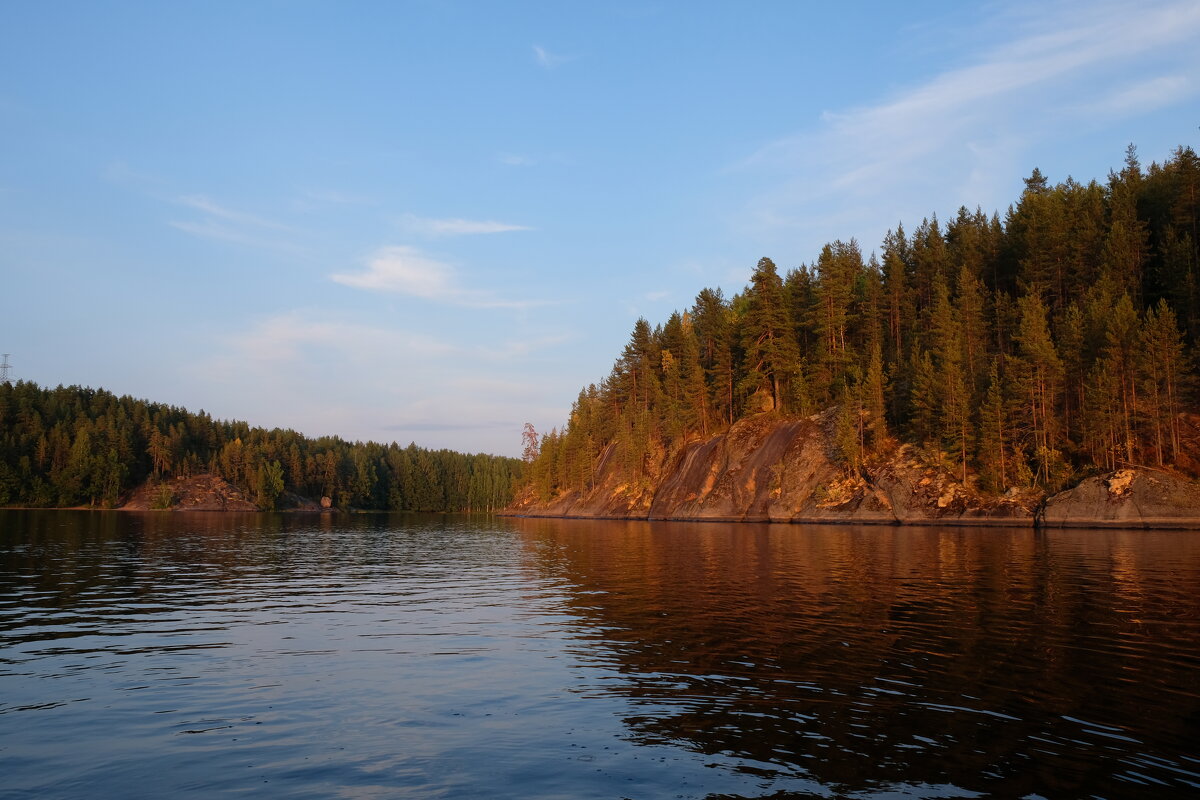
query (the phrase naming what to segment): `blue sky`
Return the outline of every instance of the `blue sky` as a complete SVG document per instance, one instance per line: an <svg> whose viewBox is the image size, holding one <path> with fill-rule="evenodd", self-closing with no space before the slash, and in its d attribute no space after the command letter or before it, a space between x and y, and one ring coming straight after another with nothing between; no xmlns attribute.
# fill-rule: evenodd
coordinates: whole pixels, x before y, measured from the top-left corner
<svg viewBox="0 0 1200 800"><path fill-rule="evenodd" d="M13 375L46 385L83 384L305 433L516 455L525 420L542 430L562 424L581 386L605 377L639 315L660 323L707 285L737 293L764 254L785 269L813 260L824 242L856 237L869 254L899 221L910 230L931 212L947 218L961 205L1004 211L1036 165L1053 180L1104 178L1134 142L1145 164L1200 139L1200 3L1107 3L504 3L426 2L7 3L0 17L0 352L12 353Z"/></svg>

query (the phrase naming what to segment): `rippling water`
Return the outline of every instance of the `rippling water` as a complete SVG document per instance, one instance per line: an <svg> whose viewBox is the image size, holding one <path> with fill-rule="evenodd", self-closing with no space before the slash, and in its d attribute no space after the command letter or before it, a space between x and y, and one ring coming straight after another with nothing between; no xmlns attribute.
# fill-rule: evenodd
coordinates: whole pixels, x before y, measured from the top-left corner
<svg viewBox="0 0 1200 800"><path fill-rule="evenodd" d="M256 791L287 797L734 798L839 797L1186 797L1200 794L1200 532L1031 531L601 522L405 516L203 515L0 511L0 797L205 796Z"/></svg>

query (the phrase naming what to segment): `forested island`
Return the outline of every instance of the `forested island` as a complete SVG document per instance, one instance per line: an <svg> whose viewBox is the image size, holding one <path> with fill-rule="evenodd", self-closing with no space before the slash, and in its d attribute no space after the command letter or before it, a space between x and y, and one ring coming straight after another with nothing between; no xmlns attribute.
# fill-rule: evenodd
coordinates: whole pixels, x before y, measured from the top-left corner
<svg viewBox="0 0 1200 800"><path fill-rule="evenodd" d="M565 426L540 436L527 426L525 455L530 465L514 514L800 520L840 519L1033 518L1046 497L1082 483L1077 491L1114 503L1134 490L1155 498L1161 515L1200 514L1200 498L1191 482L1198 470L1193 358L1200 335L1200 162L1191 147L1178 147L1166 161L1143 168L1131 144L1122 167L1103 182L1067 180L1054 186L1035 168L1017 202L1002 216L962 208L945 224L932 216L909 232L898 226L867 259L855 240L828 243L814 262L781 273L769 258L760 259L745 290L727 299L719 289L703 289L692 307L653 327L641 318L607 379L581 390Z"/></svg>
<svg viewBox="0 0 1200 800"><path fill-rule="evenodd" d="M179 508L183 492L204 490L215 499L194 507L242 510L284 507L319 508L324 497L326 505L364 510L491 511L509 504L522 465L518 459L370 442L348 442L336 437L308 438L292 430L255 428L244 422L216 420L208 414L78 386L43 388L31 382L0 383L0 506L114 508L126 503L136 488L143 508Z"/></svg>

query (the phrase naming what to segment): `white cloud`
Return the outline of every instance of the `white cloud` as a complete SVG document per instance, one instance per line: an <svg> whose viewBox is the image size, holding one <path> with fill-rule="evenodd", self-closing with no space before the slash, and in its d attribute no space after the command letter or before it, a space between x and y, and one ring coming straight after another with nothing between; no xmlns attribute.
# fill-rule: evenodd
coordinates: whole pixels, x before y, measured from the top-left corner
<svg viewBox="0 0 1200 800"><path fill-rule="evenodd" d="M1096 124L1095 115L1133 114L1183 102L1195 92L1190 81L1180 76L1200 69L1200 3L1176 2L1147 5L1133 15L1127 5L1115 3L1022 8L1020 17L993 18L988 24L1011 31L1006 42L982 53L966 65L947 70L874 104L824 113L815 128L767 143L736 167L737 172L762 174L764 184L741 221L744 226L760 232L776 228L809 231L815 246L833 236L881 235L880 219L890 227L902 218L910 226L938 206L1005 204L1013 175L1029 171L1023 154L1039 144L1065 141L1083 126ZM1148 69L1162 77L1145 76Z"/></svg>
<svg viewBox="0 0 1200 800"><path fill-rule="evenodd" d="M381 249L368 259L365 271L355 273L340 273L329 276L337 283L364 290L404 294L428 300L467 307L524 309L543 304L533 301L516 301L503 299L487 291L466 289L462 287L456 271L451 265L433 258L410 246L392 246Z"/></svg>
<svg viewBox="0 0 1200 800"><path fill-rule="evenodd" d="M366 271L352 274L335 274L330 277L336 282L352 287L374 291L395 292L428 299L447 299L457 294L458 290L454 285L454 270L449 265L424 255L414 248L406 246L394 246L381 249L368 261Z"/></svg>
<svg viewBox="0 0 1200 800"><path fill-rule="evenodd" d="M532 47L537 64L545 69L553 69L571 60L571 57L552 53L539 45L533 45Z"/></svg>
<svg viewBox="0 0 1200 800"><path fill-rule="evenodd" d="M439 219L419 217L411 213L401 216L398 225L406 232L414 234L435 237L488 234L532 230L531 227L488 220L470 220L458 218Z"/></svg>

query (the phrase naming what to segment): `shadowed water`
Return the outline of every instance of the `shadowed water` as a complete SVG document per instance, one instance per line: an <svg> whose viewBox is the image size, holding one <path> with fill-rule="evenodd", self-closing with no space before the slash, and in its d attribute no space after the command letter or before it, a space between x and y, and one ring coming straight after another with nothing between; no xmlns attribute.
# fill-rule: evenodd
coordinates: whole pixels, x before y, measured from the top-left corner
<svg viewBox="0 0 1200 800"><path fill-rule="evenodd" d="M725 797L1189 797L1200 787L1200 533L676 524L444 517L0 512L0 797L205 796L262 790L274 796L590 798Z"/></svg>

